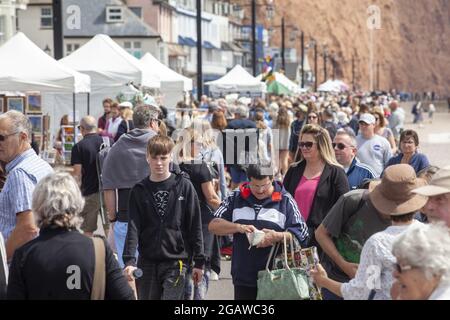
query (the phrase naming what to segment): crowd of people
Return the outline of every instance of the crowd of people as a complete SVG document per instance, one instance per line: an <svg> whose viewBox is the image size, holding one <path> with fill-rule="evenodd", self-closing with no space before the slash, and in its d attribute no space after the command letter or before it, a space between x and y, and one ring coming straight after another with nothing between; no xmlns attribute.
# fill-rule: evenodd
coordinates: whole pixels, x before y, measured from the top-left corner
<svg viewBox="0 0 450 320"><path fill-rule="evenodd" d="M363 94L328 95L309 93L297 97L271 96L267 99L236 97L213 99L203 96L199 102L180 102L174 110L161 107L150 96L135 105L128 101L119 103L108 98L103 101L104 114L98 119L90 115L84 116L77 125L83 138L72 149L70 174L56 170L39 157L30 145L30 123L25 115L12 110L0 116L0 153L2 190L0 194L0 231L5 243L4 258L9 266L8 285L1 289L8 299L92 299L101 291L100 299L182 300L207 298L209 282L220 277L221 256L226 252L231 256L234 297L238 300L256 300L258 272L265 269L272 245L287 239L303 247L317 246L320 262L309 275L321 289L323 299L450 299L450 167L438 168L431 165L426 155L419 152L419 134L404 127L406 114L394 94L375 95ZM97 250L94 232L104 229L105 239ZM257 244L248 243L251 235L262 234ZM56 134L54 149L61 148L61 136Z"/></svg>

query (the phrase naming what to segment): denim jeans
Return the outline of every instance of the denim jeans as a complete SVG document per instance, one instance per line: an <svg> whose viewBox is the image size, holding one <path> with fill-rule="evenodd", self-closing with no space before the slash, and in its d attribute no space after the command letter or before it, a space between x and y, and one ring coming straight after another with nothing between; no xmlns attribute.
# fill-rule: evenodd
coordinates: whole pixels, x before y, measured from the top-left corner
<svg viewBox="0 0 450 320"><path fill-rule="evenodd" d="M123 255L124 247L126 239L128 223L124 222L120 222L118 221L114 223L114 237L115 247L116 247L119 266L123 269L124 268ZM135 254L136 260L138 257L138 247Z"/></svg>
<svg viewBox="0 0 450 320"><path fill-rule="evenodd" d="M127 231L128 223L116 221L114 225L114 239L116 247L118 259L119 264L122 269L124 268L124 264L122 256L123 255L124 247Z"/></svg>
<svg viewBox="0 0 450 320"><path fill-rule="evenodd" d="M148 262L143 262L138 260L138 267L142 269L143 273L142 277L136 280L137 291L139 300L183 300L184 296L185 282L187 267L185 262L181 262L181 260L173 260L156 263Z"/></svg>
<svg viewBox="0 0 450 320"><path fill-rule="evenodd" d="M323 300L343 300L343 298L336 295L332 292L329 290L325 288L322 288L322 294Z"/></svg>
<svg viewBox="0 0 450 320"><path fill-rule="evenodd" d="M207 269L204 273L201 282L196 285L194 285L192 277L192 270L189 270L187 276L186 274L185 287L185 300L205 300L206 296L209 286L209 280L211 272L211 269Z"/></svg>

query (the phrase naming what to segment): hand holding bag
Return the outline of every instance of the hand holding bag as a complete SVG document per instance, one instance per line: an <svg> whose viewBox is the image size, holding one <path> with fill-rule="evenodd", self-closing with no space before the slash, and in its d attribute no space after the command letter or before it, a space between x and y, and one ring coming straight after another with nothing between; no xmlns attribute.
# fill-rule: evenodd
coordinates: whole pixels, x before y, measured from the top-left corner
<svg viewBox="0 0 450 320"><path fill-rule="evenodd" d="M266 269L259 271L257 283L257 300L297 300L310 299L307 271L301 268L290 268L287 261L287 243L286 236L284 233L283 242L284 248L285 268L271 271L269 269L269 265L273 258L278 247L278 245L274 245L271 250L266 266ZM294 260L293 251L291 251L293 261ZM293 244L291 244L291 248L293 248Z"/></svg>
<svg viewBox="0 0 450 320"><path fill-rule="evenodd" d="M291 240L290 247L289 247L291 254L288 258L287 264L292 268L298 267L306 271L308 277L309 291L311 300L322 300L321 291L315 283L310 275L310 270L316 267L319 262L319 259L316 247L302 248L299 243L294 237L294 241ZM274 260L274 265L273 269L284 269L286 265L284 257L284 253L282 251ZM292 260L292 254L294 258Z"/></svg>

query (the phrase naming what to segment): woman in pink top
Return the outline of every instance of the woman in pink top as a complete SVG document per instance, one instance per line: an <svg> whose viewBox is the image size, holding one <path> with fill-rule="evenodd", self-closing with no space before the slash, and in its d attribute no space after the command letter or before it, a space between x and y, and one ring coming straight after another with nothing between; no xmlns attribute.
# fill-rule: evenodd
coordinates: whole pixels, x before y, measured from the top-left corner
<svg viewBox="0 0 450 320"><path fill-rule="evenodd" d="M304 126L300 134L297 152L295 158L296 162L292 164L285 176L284 185L287 191L291 193L296 201L301 213L306 221L311 235L314 236L314 231L320 224L330 209L337 201L339 197L349 191L349 186L346 174L341 165L336 161L332 144L331 139L327 130L317 125L309 124ZM318 245L313 236L310 245Z"/></svg>

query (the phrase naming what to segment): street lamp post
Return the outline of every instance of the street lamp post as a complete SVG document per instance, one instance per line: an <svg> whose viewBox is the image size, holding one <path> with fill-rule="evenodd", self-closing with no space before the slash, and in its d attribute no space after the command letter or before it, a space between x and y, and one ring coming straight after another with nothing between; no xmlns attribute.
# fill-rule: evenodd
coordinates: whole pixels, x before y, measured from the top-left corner
<svg viewBox="0 0 450 320"><path fill-rule="evenodd" d="M317 92L318 84L318 56L317 47L317 43L314 39L313 41L314 51L314 87L314 91Z"/></svg>
<svg viewBox="0 0 450 320"><path fill-rule="evenodd" d="M53 20L53 36L54 58L57 60L63 58L63 33L62 10L62 0L53 0L52 4Z"/></svg>
<svg viewBox="0 0 450 320"><path fill-rule="evenodd" d="M256 10L257 6L266 6L266 13L268 20L272 19L274 13L274 9L271 1L267 5L257 4L256 0L251 0L251 38L252 44L251 42L252 64L252 68L253 76L257 75L257 49L256 18ZM234 5L235 8L248 7L248 5Z"/></svg>
<svg viewBox="0 0 450 320"><path fill-rule="evenodd" d="M301 60L300 64L301 68L301 88L304 88L305 80L305 75L304 77L305 71L305 65L304 67L305 59L305 51L304 34L303 30L298 30L300 29L298 27L294 27L293 31L292 31L290 39L292 42L295 41L299 32L300 31L300 50Z"/></svg>
<svg viewBox="0 0 450 320"><path fill-rule="evenodd" d="M304 86L305 79L304 75L305 71L304 68L305 52L304 37L304 33L302 29L301 34L301 87L303 90Z"/></svg>
<svg viewBox="0 0 450 320"><path fill-rule="evenodd" d="M324 45L323 54L324 71L324 82L328 81L327 80L327 61L328 53L326 45Z"/></svg>
<svg viewBox="0 0 450 320"><path fill-rule="evenodd" d="M376 67L377 68L376 73L377 89L378 90L380 90L380 64L378 61Z"/></svg>
<svg viewBox="0 0 450 320"><path fill-rule="evenodd" d="M332 53L331 58L330 56L332 68L332 77L334 81L336 78L336 57L335 53Z"/></svg>
<svg viewBox="0 0 450 320"><path fill-rule="evenodd" d="M201 13L202 9L201 4L202 0L198 0L196 1L197 11L196 19L197 25L197 97L198 101L201 101L201 97L203 94L203 86L202 63L202 26Z"/></svg>
<svg viewBox="0 0 450 320"><path fill-rule="evenodd" d="M251 2L252 28L251 26L252 38L252 64L253 76L257 76L256 64L257 66L256 55L256 6L256 0L252 0Z"/></svg>
<svg viewBox="0 0 450 320"><path fill-rule="evenodd" d="M354 92L356 90L355 81L355 57L356 56L352 55L352 87Z"/></svg>
<svg viewBox="0 0 450 320"><path fill-rule="evenodd" d="M282 44L281 49L282 67L283 71L285 71L286 70L285 65L285 21L284 17L282 17L281 24L281 28L282 38L281 40Z"/></svg>

